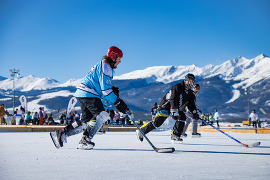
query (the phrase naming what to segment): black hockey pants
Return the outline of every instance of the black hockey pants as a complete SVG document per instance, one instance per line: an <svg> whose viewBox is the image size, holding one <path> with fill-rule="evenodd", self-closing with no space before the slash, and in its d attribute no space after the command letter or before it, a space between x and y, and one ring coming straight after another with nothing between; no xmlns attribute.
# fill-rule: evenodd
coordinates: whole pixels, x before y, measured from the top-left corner
<svg viewBox="0 0 270 180"><path fill-rule="evenodd" d="M146 134L155 129L161 126L168 117L168 115L162 114L157 114L154 119L154 120L147 123L142 126L141 127L141 128L145 135ZM185 123L186 117L183 112L181 113L180 111L180 117L185 120L177 120L174 125L172 133L179 137L180 137L184 127Z"/></svg>
<svg viewBox="0 0 270 180"><path fill-rule="evenodd" d="M82 131L83 130L78 130L76 129L81 128L83 122L86 123L92 120L95 121L96 121L96 117L100 112L105 111L104 107L100 99L98 98L90 97L87 97L83 98L78 98L78 100L79 100L82 113L82 117L81 120L77 120L71 124L65 127L65 129L64 129L68 137L69 136L74 135ZM87 128L84 132L84 135L88 135L88 133L90 130L88 127Z"/></svg>

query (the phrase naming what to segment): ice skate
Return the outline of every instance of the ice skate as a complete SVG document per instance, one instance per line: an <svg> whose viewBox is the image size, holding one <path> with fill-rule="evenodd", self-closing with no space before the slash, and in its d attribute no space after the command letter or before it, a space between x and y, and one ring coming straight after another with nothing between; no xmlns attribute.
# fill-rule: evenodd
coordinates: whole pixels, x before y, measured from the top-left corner
<svg viewBox="0 0 270 180"><path fill-rule="evenodd" d="M64 147L63 146L64 141L66 144L67 140L66 135L63 130L57 130L54 132L50 132L50 135L53 142L56 148Z"/></svg>
<svg viewBox="0 0 270 180"><path fill-rule="evenodd" d="M202 136L201 135L200 133L192 133L192 137L194 138L198 138Z"/></svg>
<svg viewBox="0 0 270 180"><path fill-rule="evenodd" d="M188 137L187 136L186 132L185 134L182 134L183 139L184 138Z"/></svg>
<svg viewBox="0 0 270 180"><path fill-rule="evenodd" d="M90 141L92 140L86 137L82 137L82 138L79 143L79 145L77 149L89 150L93 149L93 148L95 145L95 143Z"/></svg>
<svg viewBox="0 0 270 180"><path fill-rule="evenodd" d="M176 134L171 134L171 143L174 144L179 144L183 142L183 138L182 140L179 136L174 135Z"/></svg>
<svg viewBox="0 0 270 180"><path fill-rule="evenodd" d="M136 130L136 134L139 141L142 142L143 140L143 134L139 131L141 130Z"/></svg>
<svg viewBox="0 0 270 180"><path fill-rule="evenodd" d="M105 134L105 130L101 128L97 133L98 134Z"/></svg>

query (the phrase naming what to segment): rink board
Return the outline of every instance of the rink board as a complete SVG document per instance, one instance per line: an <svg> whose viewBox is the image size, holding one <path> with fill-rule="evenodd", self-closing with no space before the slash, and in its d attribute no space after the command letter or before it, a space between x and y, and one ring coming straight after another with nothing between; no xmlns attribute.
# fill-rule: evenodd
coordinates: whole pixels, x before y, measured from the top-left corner
<svg viewBox="0 0 270 180"><path fill-rule="evenodd" d="M0 125L0 132L10 131L19 132L49 132L64 128L66 126L60 125ZM270 134L270 128L260 128L254 129L256 128L242 127L221 127L220 129L225 132L228 133L249 133L266 134ZM103 128L106 131L112 132L113 131L134 131L138 128L132 125L121 126L123 125L104 125ZM210 132L217 133L220 132L216 130L211 127L207 126L198 126L198 132ZM191 126L186 130L191 133Z"/></svg>

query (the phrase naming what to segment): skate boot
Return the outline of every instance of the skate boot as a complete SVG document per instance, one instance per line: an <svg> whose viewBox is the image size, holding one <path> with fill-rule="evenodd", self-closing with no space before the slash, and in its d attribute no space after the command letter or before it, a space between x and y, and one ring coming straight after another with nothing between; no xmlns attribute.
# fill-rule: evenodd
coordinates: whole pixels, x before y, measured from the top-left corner
<svg viewBox="0 0 270 180"><path fill-rule="evenodd" d="M139 131L141 130L136 130L137 137L140 142L144 141L143 140L143 134Z"/></svg>
<svg viewBox="0 0 270 180"><path fill-rule="evenodd" d="M184 137L187 137L187 134L186 133L181 135Z"/></svg>
<svg viewBox="0 0 270 180"><path fill-rule="evenodd" d="M192 137L198 138L202 136L201 135L200 133L192 133Z"/></svg>
<svg viewBox="0 0 270 180"><path fill-rule="evenodd" d="M58 130L56 131L57 139L61 147L63 147L63 143L67 143L67 138L65 133L64 130Z"/></svg>
<svg viewBox="0 0 270 180"><path fill-rule="evenodd" d="M62 130L57 130L54 132L50 132L50 135L53 142L56 148L64 147L63 146L64 141L66 144L67 142L67 137L65 132L62 128Z"/></svg>
<svg viewBox="0 0 270 180"><path fill-rule="evenodd" d="M91 139L86 137L87 136L83 136L79 143L79 145L77 149L89 150L93 149L93 148L95 145L95 143L90 141L92 140Z"/></svg>
<svg viewBox="0 0 270 180"><path fill-rule="evenodd" d="M96 133L101 134L105 134L105 130L102 128Z"/></svg>
<svg viewBox="0 0 270 180"><path fill-rule="evenodd" d="M179 136L174 135L176 134L171 134L171 143L174 144L179 144L183 142L183 138L182 140Z"/></svg>

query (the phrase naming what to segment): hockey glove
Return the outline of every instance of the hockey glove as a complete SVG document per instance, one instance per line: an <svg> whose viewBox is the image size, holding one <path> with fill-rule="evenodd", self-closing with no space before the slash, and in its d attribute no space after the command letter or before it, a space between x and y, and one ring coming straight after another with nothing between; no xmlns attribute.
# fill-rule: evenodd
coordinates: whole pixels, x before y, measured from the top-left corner
<svg viewBox="0 0 270 180"><path fill-rule="evenodd" d="M179 113L177 108L173 107L171 107L170 112L171 117L175 120L178 120L179 118Z"/></svg>
<svg viewBox="0 0 270 180"><path fill-rule="evenodd" d="M125 114L127 110L128 112L129 110L129 109L123 100L118 98L116 102L114 104L119 111Z"/></svg>
<svg viewBox="0 0 270 180"><path fill-rule="evenodd" d="M119 88L114 86L113 85L112 89L115 95L119 98Z"/></svg>

